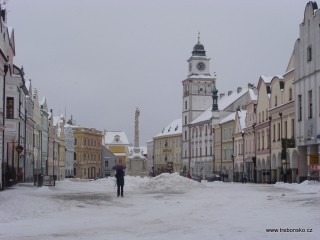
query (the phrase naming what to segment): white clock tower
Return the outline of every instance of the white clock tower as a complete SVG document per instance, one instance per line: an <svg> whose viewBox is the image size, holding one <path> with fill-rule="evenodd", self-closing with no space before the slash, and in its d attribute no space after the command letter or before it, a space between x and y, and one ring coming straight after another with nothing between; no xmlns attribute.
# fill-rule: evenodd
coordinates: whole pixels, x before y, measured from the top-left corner
<svg viewBox="0 0 320 240"><path fill-rule="evenodd" d="M190 137L189 124L198 116L212 105L212 92L215 87L215 77L212 77L209 70L209 64L210 58L207 57L204 47L200 42L200 38L198 35L198 43L193 47L192 56L187 60L189 69L187 79L182 81L183 87L183 97L182 120L182 156L183 164L188 172L189 172L191 156L190 145Z"/></svg>

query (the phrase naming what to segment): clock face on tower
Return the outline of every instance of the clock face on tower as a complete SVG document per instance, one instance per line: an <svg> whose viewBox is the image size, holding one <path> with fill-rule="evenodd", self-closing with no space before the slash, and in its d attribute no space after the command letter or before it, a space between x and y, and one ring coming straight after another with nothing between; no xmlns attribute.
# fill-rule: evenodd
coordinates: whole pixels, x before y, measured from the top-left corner
<svg viewBox="0 0 320 240"><path fill-rule="evenodd" d="M197 64L197 68L199 71L203 71L205 69L206 65L202 62L198 62Z"/></svg>

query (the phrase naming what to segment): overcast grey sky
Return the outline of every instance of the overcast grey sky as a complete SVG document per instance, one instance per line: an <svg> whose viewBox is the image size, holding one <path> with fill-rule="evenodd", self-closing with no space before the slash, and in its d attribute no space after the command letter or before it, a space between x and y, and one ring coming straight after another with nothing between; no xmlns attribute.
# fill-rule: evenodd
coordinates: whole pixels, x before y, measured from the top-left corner
<svg viewBox="0 0 320 240"><path fill-rule="evenodd" d="M124 130L128 136L129 141L133 142L134 126L134 115L136 107L140 107L140 144L143 145L176 118L181 117L182 99L182 82L187 76L188 65L186 61L191 55L192 48L197 42L198 30L207 54L211 59L210 70L217 73L217 87L220 92L235 90L237 86L246 86L248 82L257 84L260 75L269 75L284 74L299 32L299 24L302 23L305 6L308 1L296 0L245 0L241 1L193 0L139 0L135 1L103 0L9 0L7 6L8 12L8 25L15 29L16 58L14 62L18 67L24 66L26 77L32 79L33 87L38 89L40 97L46 96L49 108L53 109L55 115L62 114L67 110L67 119L72 114L77 124L102 130Z"/></svg>

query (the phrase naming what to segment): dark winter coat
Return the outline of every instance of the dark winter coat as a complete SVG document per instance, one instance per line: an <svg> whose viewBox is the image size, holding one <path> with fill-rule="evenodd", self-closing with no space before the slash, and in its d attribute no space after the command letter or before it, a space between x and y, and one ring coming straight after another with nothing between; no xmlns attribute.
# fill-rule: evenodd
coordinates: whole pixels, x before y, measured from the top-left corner
<svg viewBox="0 0 320 240"><path fill-rule="evenodd" d="M117 170L116 174L115 175L115 176L117 180L117 185L124 185L124 171L122 170Z"/></svg>

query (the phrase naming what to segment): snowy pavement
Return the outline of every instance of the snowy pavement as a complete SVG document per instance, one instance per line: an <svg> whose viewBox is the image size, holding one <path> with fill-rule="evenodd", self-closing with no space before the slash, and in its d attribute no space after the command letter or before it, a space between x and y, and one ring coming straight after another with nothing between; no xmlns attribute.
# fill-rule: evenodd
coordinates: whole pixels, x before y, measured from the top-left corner
<svg viewBox="0 0 320 240"><path fill-rule="evenodd" d="M57 182L55 187L46 187L38 188L28 183L19 184L8 190L0 192L0 240L13 240L88 239L92 240L109 239L115 240L122 239L181 239L185 240L228 239L317 239L320 234L320 184L316 182L305 182L301 184L288 184L278 183L274 185L211 182L199 183L175 174L163 174L153 179L125 176L124 198L117 198L114 186L114 178L91 181L72 179Z"/></svg>

